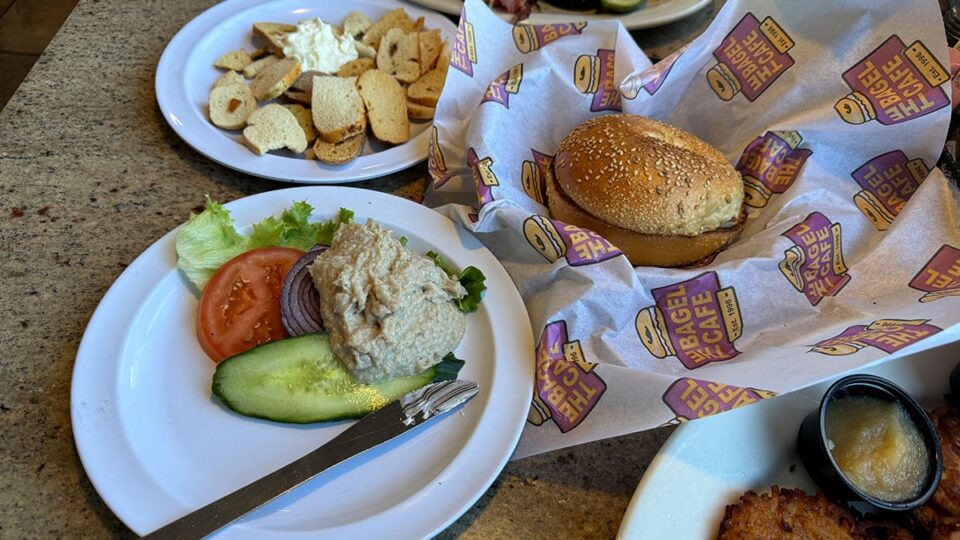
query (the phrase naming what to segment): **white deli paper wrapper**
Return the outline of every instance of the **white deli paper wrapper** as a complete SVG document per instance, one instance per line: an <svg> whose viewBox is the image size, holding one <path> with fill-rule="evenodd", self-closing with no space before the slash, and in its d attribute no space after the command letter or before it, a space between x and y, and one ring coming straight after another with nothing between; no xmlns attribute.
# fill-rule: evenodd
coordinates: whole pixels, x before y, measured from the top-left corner
<svg viewBox="0 0 960 540"><path fill-rule="evenodd" d="M441 209L468 227L500 259L522 293L538 338L536 380L529 417L516 457L715 414L806 386L883 358L957 339L960 331L960 194L934 166L943 146L951 110L947 49L936 1L923 6L891 0L776 2L730 0L707 31L683 50L652 66L618 21L516 27L499 19L479 0L466 0L443 97L437 109L429 165L435 183L427 204L455 203ZM686 129L719 148L743 175L749 219L741 238L713 259L695 267L676 269L632 267L616 248L593 232L552 220L545 205L544 179L552 173L552 157L565 134L589 117L621 111L649 116Z"/></svg>

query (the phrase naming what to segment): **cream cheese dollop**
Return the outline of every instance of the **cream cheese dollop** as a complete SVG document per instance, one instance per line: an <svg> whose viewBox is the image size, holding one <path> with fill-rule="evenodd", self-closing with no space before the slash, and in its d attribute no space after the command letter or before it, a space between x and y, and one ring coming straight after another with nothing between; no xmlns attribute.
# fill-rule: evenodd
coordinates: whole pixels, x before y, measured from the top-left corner
<svg viewBox="0 0 960 540"><path fill-rule="evenodd" d="M283 52L286 57L297 59L301 64L302 71L316 71L329 74L336 73L344 64L358 58L355 39L349 35L341 35L334 27L318 18L301 20L297 25L297 30L286 36Z"/></svg>

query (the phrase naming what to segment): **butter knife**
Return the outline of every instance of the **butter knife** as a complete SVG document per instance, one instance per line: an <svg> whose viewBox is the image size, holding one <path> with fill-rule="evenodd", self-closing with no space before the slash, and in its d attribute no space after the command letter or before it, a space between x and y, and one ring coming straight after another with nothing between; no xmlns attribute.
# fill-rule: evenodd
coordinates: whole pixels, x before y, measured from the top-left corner
<svg viewBox="0 0 960 540"><path fill-rule="evenodd" d="M449 380L428 385L416 390L364 417L332 440L293 462L205 506L158 529L144 537L151 539L168 539L199 538L212 533L275 498L289 491L327 469L375 447L462 404L477 394L479 389L475 382L462 380Z"/></svg>

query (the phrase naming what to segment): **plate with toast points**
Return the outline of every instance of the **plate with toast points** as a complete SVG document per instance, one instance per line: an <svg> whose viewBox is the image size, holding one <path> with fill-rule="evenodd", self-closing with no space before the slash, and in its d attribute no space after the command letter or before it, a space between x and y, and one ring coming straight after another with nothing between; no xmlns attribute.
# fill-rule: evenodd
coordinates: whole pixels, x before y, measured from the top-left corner
<svg viewBox="0 0 960 540"><path fill-rule="evenodd" d="M442 15L387 0L352 0L341 2L322 0L227 0L201 13L178 32L166 47L157 67L155 90L161 112L174 131L195 150L223 166L259 177L286 182L320 184L361 181L407 168L427 158L432 117L443 82L448 48L455 38L456 26ZM357 58L344 64L337 72L318 71L314 64L324 65L324 58L284 58L285 37L299 31L298 23L318 18L330 25L338 40L349 34L355 38ZM354 85L342 84L355 76ZM313 107L314 95L322 106ZM378 49L387 42L382 55Z"/></svg>

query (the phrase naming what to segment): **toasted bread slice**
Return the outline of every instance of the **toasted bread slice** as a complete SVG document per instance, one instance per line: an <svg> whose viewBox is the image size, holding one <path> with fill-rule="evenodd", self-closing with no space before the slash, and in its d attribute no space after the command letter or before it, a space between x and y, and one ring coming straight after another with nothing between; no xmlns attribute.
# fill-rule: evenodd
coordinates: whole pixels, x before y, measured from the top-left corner
<svg viewBox="0 0 960 540"><path fill-rule="evenodd" d="M445 74L447 73L451 56L451 52L449 46L445 40L442 44L436 63L435 69L439 70Z"/></svg>
<svg viewBox="0 0 960 540"><path fill-rule="evenodd" d="M418 34L419 57L421 74L425 74L436 66L436 63L444 44L440 30L432 30L424 32Z"/></svg>
<svg viewBox="0 0 960 540"><path fill-rule="evenodd" d="M291 102L307 106L311 105L312 97L312 93L305 92L291 89L283 93L284 98Z"/></svg>
<svg viewBox="0 0 960 540"><path fill-rule="evenodd" d="M219 68L236 71L242 71L253 61L249 53L243 49L239 49L225 54L220 57L214 62L214 66Z"/></svg>
<svg viewBox="0 0 960 540"><path fill-rule="evenodd" d="M282 23L260 22L252 25L254 37L263 41L263 46L275 54L282 57L284 55L283 51L285 35L296 31L296 26Z"/></svg>
<svg viewBox="0 0 960 540"><path fill-rule="evenodd" d="M423 25L424 21L422 17L415 21L411 19L403 8L398 8L389 12L376 22L371 25L365 32L362 42L379 50L381 40L391 28L398 28L406 32L419 32Z"/></svg>
<svg viewBox="0 0 960 540"><path fill-rule="evenodd" d="M264 46L265 47L260 47L256 49L250 53L252 60L257 60L273 54L268 48Z"/></svg>
<svg viewBox="0 0 960 540"><path fill-rule="evenodd" d="M283 107L293 113L304 132L308 144L314 141L317 137L317 133L314 127L312 119L312 114L310 110L298 104L294 104L290 105L283 105Z"/></svg>
<svg viewBox="0 0 960 540"><path fill-rule="evenodd" d="M307 147L307 141L304 132L293 113L278 104L269 104L251 113L247 121L247 126L243 131L244 143L258 154L262 155L269 151L283 148L287 148L298 154L304 152Z"/></svg>
<svg viewBox="0 0 960 540"><path fill-rule="evenodd" d="M375 61L370 58L359 58L343 65L337 73L337 77L358 77L368 70L375 68Z"/></svg>
<svg viewBox="0 0 960 540"><path fill-rule="evenodd" d="M242 75L235 71L227 71L215 81L213 88L235 84L239 84L246 85L246 81Z"/></svg>
<svg viewBox="0 0 960 540"><path fill-rule="evenodd" d="M408 118L416 120L430 120L434 118L435 112L435 108L422 105L408 101L407 104Z"/></svg>
<svg viewBox="0 0 960 540"><path fill-rule="evenodd" d="M302 72L296 80L291 86L290 90L294 90L308 93L312 93L313 79L316 76L321 76L326 74L318 71L311 70L311 71Z"/></svg>
<svg viewBox="0 0 960 540"><path fill-rule="evenodd" d="M407 95L410 101L419 104L431 107L436 107L444 85L446 74L438 69L433 69L407 88Z"/></svg>
<svg viewBox="0 0 960 540"><path fill-rule="evenodd" d="M360 58L364 58L375 59L377 55L377 49L370 45L366 44L361 41L355 41L355 48Z"/></svg>
<svg viewBox="0 0 960 540"><path fill-rule="evenodd" d="M366 138L365 132L361 132L338 143L330 143L318 137L313 146L314 158L324 163L338 165L350 162L361 154Z"/></svg>
<svg viewBox="0 0 960 540"><path fill-rule="evenodd" d="M321 138L330 143L336 143L364 131L366 127L366 116L364 112L364 104L358 91L355 77L343 78L328 76L314 77L311 109L312 108L313 123Z"/></svg>
<svg viewBox="0 0 960 540"><path fill-rule="evenodd" d="M417 80L420 76L418 33L407 33L398 28L391 28L382 39L377 56L377 68L395 77L402 82L411 83Z"/></svg>
<svg viewBox="0 0 960 540"><path fill-rule="evenodd" d="M381 141L396 144L406 142L410 137L410 131L406 105L406 97L403 89L397 80L385 72L374 69L366 72L359 78L357 85L360 94L366 107L370 123L374 136Z"/></svg>
<svg viewBox="0 0 960 540"><path fill-rule="evenodd" d="M250 84L251 89L258 100L267 100L275 98L279 96L290 87L300 74L301 70L300 63L294 59L283 59L262 70Z"/></svg>
<svg viewBox="0 0 960 540"><path fill-rule="evenodd" d="M350 12L345 18L342 25L343 27L343 34L352 36L356 40L361 40L368 29L372 26L372 22L365 14L357 12Z"/></svg>
<svg viewBox="0 0 960 540"><path fill-rule="evenodd" d="M245 126L249 116L257 109L257 102L249 87L245 84L233 84L213 88L210 94L208 108L209 115L213 124L223 129L239 129Z"/></svg>
<svg viewBox="0 0 960 540"><path fill-rule="evenodd" d="M281 60L276 56L270 55L257 60L248 65L243 71L244 76L249 79L256 77L261 71Z"/></svg>

